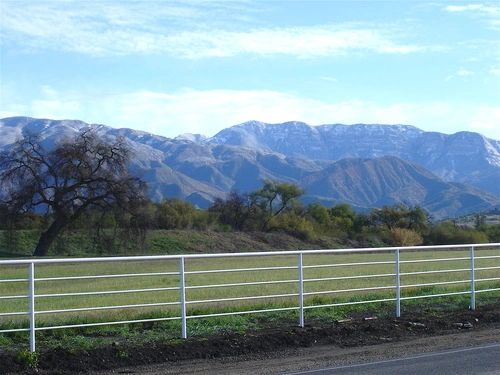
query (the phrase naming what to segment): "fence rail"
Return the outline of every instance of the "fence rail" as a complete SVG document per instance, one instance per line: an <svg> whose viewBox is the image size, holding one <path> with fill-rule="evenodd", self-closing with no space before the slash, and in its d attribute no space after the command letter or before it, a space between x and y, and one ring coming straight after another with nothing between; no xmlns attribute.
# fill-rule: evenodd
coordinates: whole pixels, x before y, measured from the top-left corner
<svg viewBox="0 0 500 375"><path fill-rule="evenodd" d="M476 309L476 294L500 291L500 266L492 263L485 265L476 262L494 262L500 258L500 243L458 245L319 250L233 253L83 258L0 260L0 302L4 307L13 300L24 301L25 310L0 312L0 319L27 316L27 326L12 328L0 329L0 333L29 332L29 347L33 353L36 349L36 332L44 330L178 320L181 324L181 338L188 338L187 321L192 319L273 312L298 311L299 326L304 327L305 312L312 309L384 302L393 302L396 316L401 317L402 301L449 296L470 295L469 309ZM74 265L103 263L118 264L143 261L148 262L173 261L177 263L175 271L169 270L162 272L118 272L107 274L64 276L55 274L48 277L37 277L36 271L43 265ZM114 320L77 324L37 325L37 316L52 314L64 314L147 308L167 308L161 311L166 316L143 319ZM150 303L122 303L118 305L103 305L83 307L67 307L56 303L63 298L132 294L135 298L139 293L176 292L177 299ZM123 280L128 289L96 290L50 293L36 292L43 284L80 281L98 281L107 279ZM216 263L216 268L186 270L186 266L195 261L234 259L260 259L264 257L284 257L294 264L272 266L265 263L261 266L229 268ZM222 295L216 298L187 299L187 291L220 290L251 287L277 286L279 291L260 295L238 296ZM230 311L224 310L224 303L269 300L287 300L291 306ZM361 292L379 292L392 293L376 296L368 295L366 299L325 303L317 303L310 299L320 296L337 296ZM187 282L190 277L208 277L212 275L223 277L253 274L249 280L234 282ZM460 291L448 290L428 294L402 295L405 291L437 286L444 287L462 285L468 286L467 290ZM170 279L170 284L154 288L134 287L134 280L154 278L163 283ZM189 314L188 306L218 305L221 310L211 313ZM2 294L4 285L26 283L26 294ZM406 281L408 277L442 276L457 274L458 280L421 280L417 282ZM393 268L384 272L355 274L357 270L365 270L371 266ZM349 256L363 253L362 261L343 260L336 262L336 256ZM37 308L37 301L49 298L57 308ZM376 281L381 284L353 287L349 283L368 280ZM18 270L16 277L6 278L1 271ZM416 259L401 259L406 254L426 254ZM277 276L281 271L295 274L281 279ZM315 262L315 256L323 256L321 263L306 263L306 259ZM332 282L346 283L345 287L329 287ZM423 270L401 269L417 266L431 267ZM274 276L272 280L258 279L263 274ZM478 272L488 271L488 277L478 277ZM433 269L441 263L446 263L446 269ZM382 254L389 258L368 260ZM27 269L25 275L18 275L25 265ZM351 274L335 273L341 270L350 270ZM326 276L320 272L329 270L333 273ZM483 251L489 251L484 256L475 254ZM316 290L313 285L320 285L324 289ZM446 257L447 252L451 252L456 256ZM458 266L452 269L450 263ZM437 258L431 256L438 253Z"/></svg>

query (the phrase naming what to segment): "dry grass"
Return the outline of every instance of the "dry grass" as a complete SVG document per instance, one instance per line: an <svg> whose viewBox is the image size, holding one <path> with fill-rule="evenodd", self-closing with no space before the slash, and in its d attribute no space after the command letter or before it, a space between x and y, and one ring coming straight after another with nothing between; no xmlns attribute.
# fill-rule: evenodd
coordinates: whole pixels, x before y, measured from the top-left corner
<svg viewBox="0 0 500 375"><path fill-rule="evenodd" d="M82 280L36 281L36 295L46 294L174 287L179 285L178 275L163 275ZM384 274L395 273L394 254L386 253L344 255L319 255L305 254L304 266L368 262L392 262L388 264L363 265L317 268L304 268L304 279ZM178 301L179 293L174 291L165 291L94 295L90 296L38 297L36 303L36 311L103 306L110 306ZM162 261L44 265L36 265L36 278L112 274L165 272L177 272L177 260ZM37 315L37 324L62 324L70 322L107 321L130 319L148 316L179 316L179 306L159 307ZM187 301L298 293L297 282L276 284L192 289L186 291ZM282 280L297 280L298 274L296 269L197 274L186 274L186 286L207 285ZM186 271L211 270L286 266L297 267L297 256L277 256L263 257L239 257L186 260ZM297 306L297 296L289 297L243 301L192 304L188 304L188 314L197 314L205 312L219 312L288 306ZM315 282L305 281L305 293L394 285L394 276L373 278L358 278ZM394 297L394 289L333 293L306 297L306 305ZM402 276L402 285L468 280L470 276L470 271ZM402 263L401 273L433 270L470 269L469 259L455 261L415 263ZM467 250L401 252L401 260L453 258L467 258L470 254ZM435 287L403 288L402 296L469 290L470 286L468 282ZM0 313L27 311L27 299L0 299ZM25 295L27 291L27 282L0 283L0 296L15 295ZM27 278L27 266L9 267L0 267L0 279ZM26 324L26 317L0 317L0 326L21 326ZM500 269L476 271L476 279L491 278L500 278ZM500 259L476 259L476 268L500 266ZM486 281L476 283L476 290L500 286L500 281ZM500 255L498 250L476 250L476 256Z"/></svg>

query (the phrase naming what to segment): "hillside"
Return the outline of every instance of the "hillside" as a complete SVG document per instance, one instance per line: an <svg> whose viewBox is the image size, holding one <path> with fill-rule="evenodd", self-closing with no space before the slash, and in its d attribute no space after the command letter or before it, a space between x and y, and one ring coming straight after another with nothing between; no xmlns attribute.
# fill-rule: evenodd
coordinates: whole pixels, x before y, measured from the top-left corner
<svg viewBox="0 0 500 375"><path fill-rule="evenodd" d="M344 159L334 163L323 170L309 175L304 181L306 193L311 200L319 198L322 203L330 205L336 203L345 202L355 207L366 209L402 203L411 206L419 205L433 214L435 218L461 215L462 212L476 212L484 210L496 204L499 199L492 194L485 193L476 188L456 183L447 183L422 167L404 161L395 157L384 157L371 159Z"/></svg>
<svg viewBox="0 0 500 375"><path fill-rule="evenodd" d="M365 246L380 246L380 243L367 242L359 243L355 241L345 240L340 244L336 238L330 237L319 237L308 241L299 239L286 233L276 232L267 233L263 232L220 232L208 230L203 231L195 230L149 230L143 248L134 243L124 243L120 245L118 253L115 248L109 248L102 252L96 252L92 237L85 231L76 231L72 230L64 234L59 245L55 245L51 251L52 255L62 256L147 255L181 254L190 253L260 251L310 249ZM38 237L38 232L30 230L21 230L17 232L16 252L7 252L8 246L2 231L0 229L0 257L10 257L31 256Z"/></svg>

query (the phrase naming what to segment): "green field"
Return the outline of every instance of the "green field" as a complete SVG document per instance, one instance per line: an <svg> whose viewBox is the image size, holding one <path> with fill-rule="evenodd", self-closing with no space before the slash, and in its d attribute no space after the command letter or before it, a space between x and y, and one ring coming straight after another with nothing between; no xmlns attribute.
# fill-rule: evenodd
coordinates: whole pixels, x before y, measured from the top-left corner
<svg viewBox="0 0 500 375"><path fill-rule="evenodd" d="M276 284L205 288L189 288L195 286L252 282L298 280L297 269L232 272L215 272L204 274L188 274L192 271L271 267L297 267L297 256L277 256L263 257L237 257L186 260L186 293L188 315L195 315L298 306L298 296L244 300L194 303L198 301L268 295L293 294L298 293L298 282ZM343 277L395 273L394 254L388 253L364 253L366 254L304 255L304 279ZM76 280L36 281L36 295L60 293L117 291L121 290L177 287L179 283L178 275L160 275ZM464 291L470 290L470 282L444 285L404 288L405 285L469 280L470 259L453 261L412 263L401 263L401 273L436 270L465 269L468 271L401 276L402 297ZM36 298L36 312L93 307L172 302L178 301L180 293L176 290ZM177 260L155 261L45 265L37 265L35 271L36 278L164 272L177 272ZM179 305L168 306L70 312L62 313L38 313L37 326L57 325L179 316ZM305 281L304 293L363 288L394 286L395 276L372 278L358 278L324 281ZM306 306L391 298L395 296L393 288L384 290L356 291L308 295L304 298ZM468 250L401 252L401 261L421 259L468 258ZM11 283L0 282L0 296L25 295L27 291L27 281ZM27 311L27 298L21 299L0 299L0 313ZM27 278L27 266L0 266L0 280ZM0 329L27 327L27 316L0 317ZM500 269L476 270L476 279L500 278ZM487 259L476 259L476 268L491 267L500 267L500 258ZM500 280L494 281L489 280L476 282L476 290L491 288L500 288ZM390 264L352 265L318 268L306 268L313 265L333 265L363 262L390 262ZM476 250L476 257L500 255L500 250ZM500 291L477 294L478 304L483 296L500 296ZM402 301L402 309L409 302ZM306 314L306 320L310 310Z"/></svg>

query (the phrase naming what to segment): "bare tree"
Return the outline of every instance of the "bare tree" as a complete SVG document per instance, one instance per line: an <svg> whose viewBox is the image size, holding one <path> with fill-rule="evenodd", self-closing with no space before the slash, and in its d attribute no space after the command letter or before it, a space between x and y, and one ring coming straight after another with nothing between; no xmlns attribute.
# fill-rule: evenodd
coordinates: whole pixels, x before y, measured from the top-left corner
<svg viewBox="0 0 500 375"><path fill-rule="evenodd" d="M35 136L29 136L18 141L11 150L0 154L0 199L13 214L38 210L46 210L49 219L47 227L42 231L33 255L42 256L47 254L52 243L66 227L88 209L97 207L104 208L115 206L128 210L144 199L145 183L128 172L127 165L132 154L121 137L111 142L101 139L92 129L84 129L72 139L68 139L58 144L50 151L43 148L39 139Z"/></svg>

